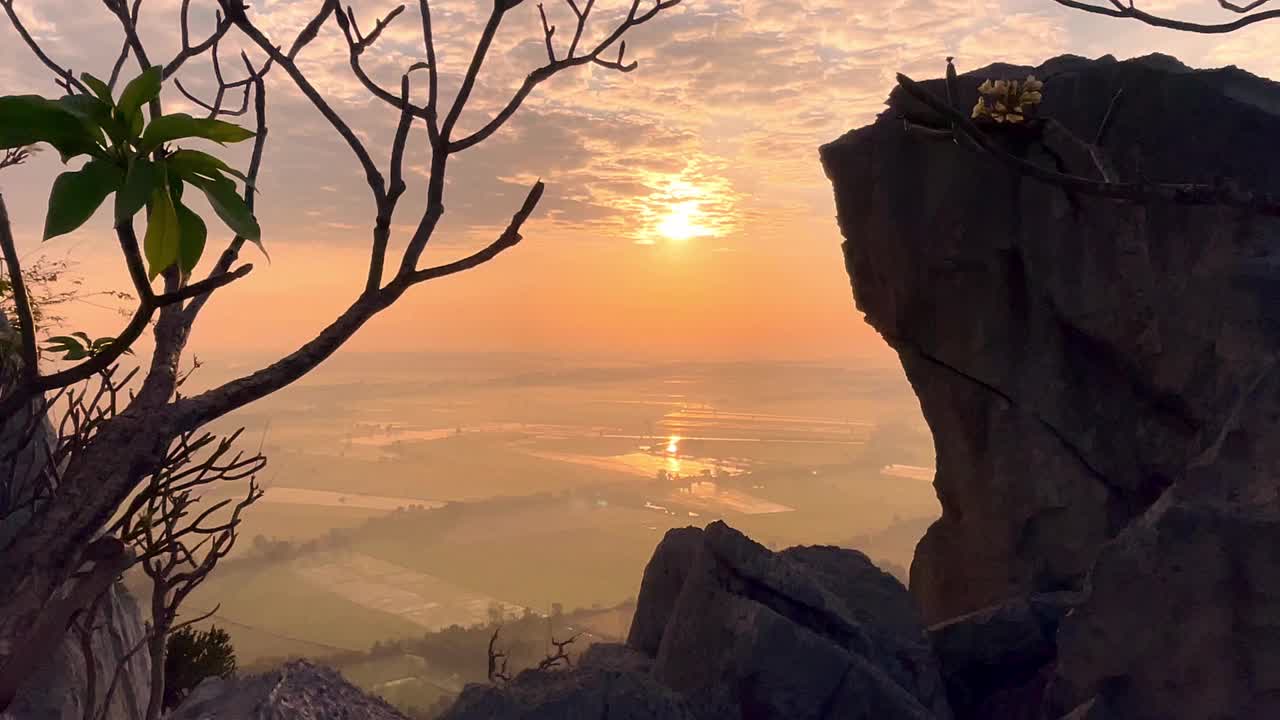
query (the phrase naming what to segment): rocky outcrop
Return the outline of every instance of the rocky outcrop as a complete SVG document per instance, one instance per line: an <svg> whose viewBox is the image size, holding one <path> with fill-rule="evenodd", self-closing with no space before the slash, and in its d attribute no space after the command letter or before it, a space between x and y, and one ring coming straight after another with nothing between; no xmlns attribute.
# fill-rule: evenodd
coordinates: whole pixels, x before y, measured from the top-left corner
<svg viewBox="0 0 1280 720"><path fill-rule="evenodd" d="M1144 206L1075 195L1017 175L969 146L925 137L904 129L903 114L930 123L929 113L898 91L878 121L822 148L823 163L835 186L846 260L858 305L899 354L935 436L938 470L935 483L944 513L917 549L911 584L929 621L939 621L1026 593L1079 588L1099 549L1195 466L1272 467L1280 450L1273 423L1249 423L1235 410L1247 396L1268 394L1280 332L1274 265L1279 251L1277 223L1221 209L1152 204ZM1269 147L1280 134L1280 119L1255 98L1276 95L1271 84L1236 71L1192 72L1168 59L1120 62L1059 58L1039 68L995 67L962 76L960 104L970 106L982 78L1036 75L1048 78L1042 111L1080 137L1093 139L1115 95L1123 89L1105 142L1121 178L1214 182L1222 178L1272 193L1280 189L1270 156L1240 148ZM1042 142L1009 139L1010 150L1041 164L1088 176L1095 173L1063 133L1047 133Z"/></svg>
<svg viewBox="0 0 1280 720"><path fill-rule="evenodd" d="M369 696L346 681L335 670L305 661L293 661L272 672L229 680L211 679L199 685L177 709L167 716L165 720L408 720L402 714L380 699Z"/></svg>
<svg viewBox="0 0 1280 720"><path fill-rule="evenodd" d="M702 530L693 527L669 531L645 571L628 647L594 646L574 671L522 673L505 687L473 686L466 689L446 720L508 719L533 720L590 717L608 717L770 720L945 720L950 717L941 675L907 589L857 551L828 547L797 547L775 554L719 521Z"/></svg>
<svg viewBox="0 0 1280 720"><path fill-rule="evenodd" d="M150 659L145 650L129 654L143 639L146 632L135 600L122 585L117 584L107 592L100 604L101 614L91 639L94 685L94 702L99 714L121 661L125 659L109 707L101 717L105 720L135 720L144 716L150 688ZM34 675L21 689L11 705L0 717L6 720L70 720L84 717L85 693L89 679L79 641L69 636L46 657L41 659Z"/></svg>
<svg viewBox="0 0 1280 720"><path fill-rule="evenodd" d="M1232 488L1229 479L1205 474L1178 484L1113 542L1103 548L1090 576L1090 593L1082 606L1066 618L1058 635L1059 665L1051 702L1060 711L1087 702L1106 707L1109 719L1280 718L1280 551L1280 500L1271 489L1265 497L1249 497L1246 489Z"/></svg>
<svg viewBox="0 0 1280 720"><path fill-rule="evenodd" d="M652 674L666 685L698 700L700 707L722 707L749 718L910 718L943 717L948 713L940 676L914 606L902 585L856 551L827 547L797 547L775 554L719 521L707 527L664 628Z"/></svg>
<svg viewBox="0 0 1280 720"><path fill-rule="evenodd" d="M688 574L702 545L702 532L699 528L689 527L669 530L657 547L645 569L627 642L629 646L651 656L656 656L667 624Z"/></svg>
<svg viewBox="0 0 1280 720"><path fill-rule="evenodd" d="M958 719L1041 720L1046 691L1053 673L1057 656L1057 634L1062 618L1082 599L1078 593L1051 593L1022 598L976 612L930 627L929 636L945 682L950 703Z"/></svg>
<svg viewBox="0 0 1280 720"><path fill-rule="evenodd" d="M607 718L611 720L697 720L689 704L675 693L652 678L648 672L652 661L643 654L624 646L608 645L589 648L583 655L578 668L571 671L547 671L527 670L519 674L506 686L469 685L446 716L446 720L573 720L577 718Z"/></svg>
<svg viewBox="0 0 1280 720"><path fill-rule="evenodd" d="M898 90L879 120L821 149L834 192L856 304L899 355L934 435L938 471L934 482L944 512L917 547L910 584L928 622L939 623L995 605L1005 609L933 632L959 715L971 712L974 695L1012 702L1018 688L985 689L977 653L1026 655L1041 667L1022 689L1040 694L1048 717L1166 719L1280 717L1280 582L1272 552L1280 509L1280 291L1280 221L1239 211L1159 202L1137 204L1080 195L1017 174L992 156L917 128L947 124ZM1043 131L992 132L1007 152L1045 167L1093 178L1100 176L1087 150L1111 112L1103 147L1111 175L1126 181L1201 182L1280 194L1271 152L1280 133L1280 93L1276 85L1235 69L1196 72L1165 56L1121 62L1064 57L1037 68L997 66L960 76L958 106L971 107L982 79L1036 75L1044 79ZM1056 591L1083 592L1082 600L1051 637L1025 614L1025 598ZM942 81L925 86L945 98Z"/></svg>
<svg viewBox="0 0 1280 720"><path fill-rule="evenodd" d="M150 687L150 659L145 651L131 652L143 641L145 630L137 603L123 586L117 583L106 592L99 604L99 611L90 640L92 671L86 666L81 642L70 635L46 656L29 660L39 666L1 716L5 720L65 720L82 717L91 675L94 683L93 702L100 709L119 670L119 678L106 711L94 715L105 720L134 720L144 715ZM0 553L30 518L29 503L47 454L47 449L55 440L50 422L39 416L40 406L36 403L0 422L0 511ZM16 342L4 313L0 313L0 388L13 380L18 364L12 354Z"/></svg>

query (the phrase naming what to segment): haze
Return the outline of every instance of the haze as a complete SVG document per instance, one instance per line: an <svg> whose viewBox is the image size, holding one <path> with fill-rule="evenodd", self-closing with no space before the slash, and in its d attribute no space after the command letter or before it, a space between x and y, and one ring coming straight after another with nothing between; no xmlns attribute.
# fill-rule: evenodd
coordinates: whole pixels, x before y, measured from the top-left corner
<svg viewBox="0 0 1280 720"><path fill-rule="evenodd" d="M853 307L828 185L817 162L816 147L874 118L899 71L923 78L941 75L947 55L966 71L993 61L1037 62L1058 53L1140 55L1158 48L1196 65L1240 64L1260 74L1280 72L1266 26L1218 40L1090 21L1036 0L687 0L663 21L640 29L627 43L640 68L627 76L592 68L551 81L497 137L462 157L450 176L444 233L428 252L429 263L487 243L508 219L532 179L542 177L549 189L520 246L484 268L420 287L366 327L338 356L305 381L216 424L266 452L266 498L248 514L239 549L190 602L218 610L212 622L230 629L245 666L289 655L344 657L349 677L402 703L425 706L456 691L469 672L443 661L428 672L399 656L382 666L358 654L374 643L525 612L586 609L573 620L602 638L622 633L644 563L666 528L724 518L765 544L828 543L859 546L895 572L905 573L915 542L939 509L932 487L933 442L895 356ZM372 204L347 150L279 72L269 76L271 141L259 189L263 234L271 261L249 250L256 271L212 302L190 347L204 362L191 387L211 386L309 339L357 295L363 282ZM88 289L128 288L103 216L71 236L39 244L49 184L62 167L53 152L0 176L20 247L28 258L71 256ZM77 71L109 63L118 51L114 21L97 4L74 0L27 0L17 10L47 49ZM330 27L304 54L304 68L364 134L389 137L397 118L368 100L346 68L346 46ZM483 79L473 124L543 59L536 5L528 2L509 19ZM444 94L455 88L486 3L439 0ZM8 24L0 23L0 84L5 94L54 90ZM413 3L365 61L376 78L390 79L420 55ZM312 1L257 0L259 24L283 39L308 19ZM160 54L171 53L178 0L149 0L141 25ZM111 303L81 303L68 311L68 326L107 336L123 323ZM203 67L183 69L182 81L196 93L211 86ZM392 2L357 2L362 18L384 15ZM427 159L419 141L408 164L420 183ZM1156 6L1197 16L1192 0L1161 0ZM423 199L407 196L401 218L416 217ZM167 112L193 109L180 96L165 97ZM601 3L601 27L620 3Z"/></svg>

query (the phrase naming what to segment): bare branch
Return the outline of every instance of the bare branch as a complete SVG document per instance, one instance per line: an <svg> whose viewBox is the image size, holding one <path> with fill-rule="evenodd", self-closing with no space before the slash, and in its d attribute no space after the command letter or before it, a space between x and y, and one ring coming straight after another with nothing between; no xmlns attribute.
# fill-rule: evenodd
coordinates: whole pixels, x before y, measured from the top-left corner
<svg viewBox="0 0 1280 720"><path fill-rule="evenodd" d="M34 148L30 146L6 149L0 157L0 170L22 164L30 158Z"/></svg>
<svg viewBox="0 0 1280 720"><path fill-rule="evenodd" d="M558 641L552 637L550 641L556 649L554 653L550 653L538 663L537 669L541 671L548 670L562 664L568 667L572 667L572 662L567 650L568 646L575 642L581 634L575 634L566 640Z"/></svg>
<svg viewBox="0 0 1280 720"><path fill-rule="evenodd" d="M128 58L131 47L130 39L126 37L122 44L121 49L113 66L108 82L108 87L114 89L118 81L119 77L124 65ZM130 14L132 24L136 26L138 22L142 0L135 0L132 8ZM185 26L186 7L190 0L184 0L183 11L183 28L185 33L186 24Z"/></svg>
<svg viewBox="0 0 1280 720"><path fill-rule="evenodd" d="M496 649L497 640L502 626L498 624L488 642L487 657L487 677L490 682L508 682L512 679L507 672L508 658L507 654Z"/></svg>
<svg viewBox="0 0 1280 720"><path fill-rule="evenodd" d="M1233 21L1222 23L1199 23L1179 20L1151 14L1134 7L1132 3L1125 5L1113 0L1111 7L1098 5L1082 0L1053 0L1058 4L1073 9L1115 18L1132 19L1152 26L1202 34L1220 34L1229 33L1254 24L1280 17L1280 10L1270 10L1244 15ZM1266 0L1238 8L1220 0L1220 5L1237 13L1248 13L1253 9L1264 4Z"/></svg>
<svg viewBox="0 0 1280 720"><path fill-rule="evenodd" d="M0 7L3 7L12 25L24 42L44 65L56 75L60 84L69 89L73 87L82 94L89 94L88 89L76 78L70 70L62 67L51 59L43 50L30 34L24 25L18 17L14 8L14 0L0 0Z"/></svg>
<svg viewBox="0 0 1280 720"><path fill-rule="evenodd" d="M21 341L22 376L30 383L38 374L37 351L35 331L35 323L23 273L12 234L10 222L3 196L0 193L0 242L13 295ZM9 417L7 413L1 417Z"/></svg>
<svg viewBox="0 0 1280 720"><path fill-rule="evenodd" d="M437 117L438 95L438 72L429 4L428 0L419 0L421 20L423 29L424 46L427 57L426 64L429 74L429 88L428 101L426 107L426 119L428 127L429 137L434 153L439 145L439 130Z"/></svg>
<svg viewBox="0 0 1280 720"><path fill-rule="evenodd" d="M381 203L385 195L385 181L373 161L367 149L347 123L337 113L297 67L293 60L267 39L258 28L251 23L242 10L232 18L239 29L276 63L280 65L303 94L346 142L365 172L366 181L374 195L376 202ZM223 8L232 8L239 0L232 0Z"/></svg>
<svg viewBox="0 0 1280 720"><path fill-rule="evenodd" d="M266 97L263 77L270 67L269 63L260 71L255 70L247 55L242 52L241 56L253 88L255 103L256 128L250 163L246 177L244 197L248 209L252 212L255 206L256 194L253 189L256 185L260 171L263 154L269 130L266 124ZM230 271L231 266L237 259L245 241L242 237L236 236L231 242L210 272L208 279L216 278ZM190 328L213 292L209 292L195 297L185 310L185 324Z"/></svg>
<svg viewBox="0 0 1280 720"><path fill-rule="evenodd" d="M174 75L187 61L204 53L217 44L229 30L231 26L231 22L223 17L221 13L215 13L215 28L211 34L198 44L194 45L189 45L189 32L186 18L189 0L184 0L182 8L182 49L164 67L162 75L166 79Z"/></svg>
<svg viewBox="0 0 1280 720"><path fill-rule="evenodd" d="M623 64L622 46L616 61L603 60L602 54L622 38L626 32L653 19L661 12L679 4L681 0L658 0L647 12L639 13L640 0L633 0L632 7L626 18L588 54L561 58L531 72L513 96L494 118L472 134L458 140L449 142L448 149L450 153L460 152L476 145L489 137L509 120L536 86L563 70L590 63L625 72L629 72L637 67L636 63ZM579 19L579 35L586 16L585 9ZM449 132L444 132L446 140Z"/></svg>
<svg viewBox="0 0 1280 720"><path fill-rule="evenodd" d="M1271 0L1255 0L1243 6L1234 4L1226 0L1219 0L1220 6L1225 9L1237 13L1244 14L1252 11L1264 5L1268 4Z"/></svg>
<svg viewBox="0 0 1280 720"><path fill-rule="evenodd" d="M543 3L537 5L543 29L546 49L548 57L548 62L554 64L557 60L553 44L553 38L556 28L548 23Z"/></svg>
<svg viewBox="0 0 1280 720"><path fill-rule="evenodd" d="M520 229L536 207L544 191L544 184L539 180L534 184L521 207L513 216L511 221L501 235L492 243L481 250L467 257L444 265L428 268L411 273L403 279L399 277L391 283L393 287L399 280L405 287L432 279L443 277L474 268L491 260L503 251L513 247L521 241Z"/></svg>

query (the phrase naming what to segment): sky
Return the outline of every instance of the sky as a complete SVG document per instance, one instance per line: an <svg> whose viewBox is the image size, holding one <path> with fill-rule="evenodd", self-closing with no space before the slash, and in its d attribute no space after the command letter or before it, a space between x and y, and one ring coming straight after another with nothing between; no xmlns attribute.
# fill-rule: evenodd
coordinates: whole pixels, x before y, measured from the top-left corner
<svg viewBox="0 0 1280 720"><path fill-rule="evenodd" d="M950 54L963 72L996 61L1034 64L1061 53L1130 57L1161 50L1202 68L1236 64L1264 76L1280 77L1275 23L1224 37L1191 36L1069 11L1048 0L687 0L627 35L627 55L640 66L628 75L593 66L566 71L539 87L510 123L486 142L454 158L446 188L446 217L423 262L435 265L466 254L495 238L538 177L548 188L518 247L477 269L419 286L363 329L347 346L360 351L530 352L640 360L778 360L812 362L893 362L891 353L856 311L840 252L831 191L818 162L817 147L875 118L899 70L917 78L940 75ZM363 283L373 220L372 200L353 155L281 71L268 75L268 139L257 210L270 260L249 249L255 272L215 296L191 341L196 354L228 351L285 352L310 338L357 296ZM70 257L91 289L128 288L105 211L75 234L39 243L49 185L63 166L47 151L25 166L0 172L0 182L24 257ZM15 0L18 15L52 58L63 65L105 76L121 44L118 26L101 3L80 0ZM332 20L300 57L300 66L385 166L397 113L368 95L349 70L344 39ZM460 127L463 132L483 124L546 55L536 3L528 0L507 15ZM490 5L486 0L432 0L443 101L451 101ZM392 88L405 68L424 57L417 3L411 2L362 59L373 78ZM51 78L6 22L0 22L0 92L58 95ZM429 149L418 125L405 156L408 191L393 224L393 248L410 234L423 208ZM251 17L277 44L288 45L320 0L251 0ZM144 0L141 29L151 57L168 59L179 48L178 0ZM1214 0L1135 0L1142 9L1193 18L1219 17ZM68 321L95 336L112 334L125 320L102 308L81 304ZM598 0L582 44L611 32L631 0ZM198 95L213 88L209 64L189 62L178 77ZM572 19L567 3L545 0L561 54ZM364 29L396 6L389 0L351 0ZM201 38L212 25L213 0L193 0L192 34ZM228 76L235 76L240 41L233 30L223 48ZM165 88L165 112L196 111L174 88ZM216 151L235 166L248 163L243 147ZM216 256L215 234L204 266Z"/></svg>

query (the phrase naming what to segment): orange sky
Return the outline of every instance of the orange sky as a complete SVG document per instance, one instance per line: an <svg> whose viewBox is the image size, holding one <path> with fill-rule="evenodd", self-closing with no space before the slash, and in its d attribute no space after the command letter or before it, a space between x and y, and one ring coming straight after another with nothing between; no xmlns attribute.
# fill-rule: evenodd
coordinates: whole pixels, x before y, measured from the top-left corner
<svg viewBox="0 0 1280 720"><path fill-rule="evenodd" d="M956 55L962 70L997 60L1031 63L1062 52L1130 56L1158 49L1206 66L1233 62L1274 77L1280 65L1264 53L1276 31L1266 25L1225 39L1190 37L1069 14L1048 0L689 0L634 34L627 47L641 68L625 76L598 67L571 71L540 88L510 125L484 145L458 156L448 187L446 223L424 262L448 260L490 240L515 209L531 179L544 178L548 191L522 245L479 269L420 287L369 326L350 344L360 350L528 351L659 359L890 360L887 350L856 313L844 272L829 188L817 162L817 146L874 117L898 70L922 77L940 73L945 55ZM269 81L270 139L258 208L272 263L249 251L255 274L218 294L192 343L196 353L218 349L285 350L308 338L356 295L363 277L371 216L367 189L350 154L280 72ZM40 245L37 241L50 181L61 168L53 153L42 153L31 165L5 171L0 179L25 256L71 254L92 287L126 286L104 212L78 233ZM77 70L102 68L118 51L115 24L100 4L71 0L18 0L18 11L54 57ZM330 26L302 57L302 66L383 160L396 117L370 101L346 68L344 43ZM482 123L528 71L544 61L535 3L527 2L507 19L463 128ZM476 0L434 0L445 98L457 84L487 3ZM422 54L416 3L409 7L364 59L372 74L387 84ZM0 88L4 92L57 92L6 23L0 23ZM317 0L254 0L256 22L280 42L288 42L317 5ZM173 54L178 0L149 0L144 6L143 35L157 58ZM419 140L408 155L409 192L393 225L402 241L421 211L426 151ZM96 309L80 308L73 321L95 335L111 334L124 321ZM1211 0L1153 0L1142 7L1197 15ZM605 29L628 2L600 0L595 33ZM207 66L191 64L180 76L196 92L209 89ZM365 24L394 6L388 0L354 2ZM177 93L166 92L166 112L192 109ZM553 21L568 25L565 8L548 1ZM242 150L226 150L221 155L243 166ZM208 27L208 13L197 13L197 27Z"/></svg>

